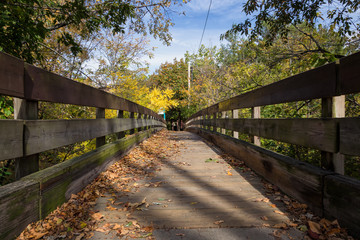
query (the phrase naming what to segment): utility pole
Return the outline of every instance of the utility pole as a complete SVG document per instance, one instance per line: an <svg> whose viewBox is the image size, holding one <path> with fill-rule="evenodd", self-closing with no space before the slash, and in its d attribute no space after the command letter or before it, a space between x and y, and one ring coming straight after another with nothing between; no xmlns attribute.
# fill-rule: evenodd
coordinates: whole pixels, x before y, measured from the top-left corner
<svg viewBox="0 0 360 240"><path fill-rule="evenodd" d="M191 62L188 62L188 107L190 106L191 96L190 96L191 80Z"/></svg>

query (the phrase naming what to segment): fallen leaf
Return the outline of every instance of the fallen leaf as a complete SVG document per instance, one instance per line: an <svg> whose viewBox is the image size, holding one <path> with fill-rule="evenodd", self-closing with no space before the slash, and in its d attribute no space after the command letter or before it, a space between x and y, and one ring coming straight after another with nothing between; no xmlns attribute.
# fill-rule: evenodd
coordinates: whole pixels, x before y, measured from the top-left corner
<svg viewBox="0 0 360 240"><path fill-rule="evenodd" d="M186 235L182 233L181 233L177 233L176 236L181 236L182 237Z"/></svg>
<svg viewBox="0 0 360 240"><path fill-rule="evenodd" d="M110 206L105 207L111 211L117 210L118 209L111 206Z"/></svg>
<svg viewBox="0 0 360 240"><path fill-rule="evenodd" d="M261 219L265 221L269 220L268 219L266 216L262 216Z"/></svg>
<svg viewBox="0 0 360 240"><path fill-rule="evenodd" d="M99 213L96 213L92 214L92 218L94 218L95 220L99 220L104 217L103 216L102 214L98 212Z"/></svg>
<svg viewBox="0 0 360 240"><path fill-rule="evenodd" d="M232 176L232 174L229 170L227 173L227 175Z"/></svg>
<svg viewBox="0 0 360 240"><path fill-rule="evenodd" d="M81 240L85 235L86 234L82 233L76 237L75 240Z"/></svg>
<svg viewBox="0 0 360 240"><path fill-rule="evenodd" d="M224 223L224 221L222 220L218 220L220 221L215 221L214 224L219 225L222 223Z"/></svg>
<svg viewBox="0 0 360 240"><path fill-rule="evenodd" d="M81 221L80 223L80 227L83 228L85 228L87 225L87 223Z"/></svg>
<svg viewBox="0 0 360 240"><path fill-rule="evenodd" d="M38 232L33 232L33 239L36 240L41 238L47 234L49 232L40 232L42 233Z"/></svg>
<svg viewBox="0 0 360 240"><path fill-rule="evenodd" d="M193 205L198 204L198 202L192 202L189 204Z"/></svg>
<svg viewBox="0 0 360 240"><path fill-rule="evenodd" d="M288 229L288 227L286 223L279 223L274 225L273 224L273 228L284 229Z"/></svg>
<svg viewBox="0 0 360 240"><path fill-rule="evenodd" d="M331 236L341 232L341 229L338 228L334 228L330 230L326 233L327 236Z"/></svg>
<svg viewBox="0 0 360 240"><path fill-rule="evenodd" d="M122 226L116 223L115 224L112 228L112 229L116 230L121 228Z"/></svg>
<svg viewBox="0 0 360 240"><path fill-rule="evenodd" d="M308 221L309 230L310 230L315 233L317 234L321 234L321 228L319 224L315 222L311 221Z"/></svg>
<svg viewBox="0 0 360 240"><path fill-rule="evenodd" d="M307 232L308 230L307 226L305 225L300 225L298 228L299 230L303 232Z"/></svg>
<svg viewBox="0 0 360 240"><path fill-rule="evenodd" d="M278 210L274 210L274 212L281 215L285 215L286 214Z"/></svg>
<svg viewBox="0 0 360 240"><path fill-rule="evenodd" d="M108 232L108 230L104 229L100 227L101 228L96 228L95 231L100 232Z"/></svg>

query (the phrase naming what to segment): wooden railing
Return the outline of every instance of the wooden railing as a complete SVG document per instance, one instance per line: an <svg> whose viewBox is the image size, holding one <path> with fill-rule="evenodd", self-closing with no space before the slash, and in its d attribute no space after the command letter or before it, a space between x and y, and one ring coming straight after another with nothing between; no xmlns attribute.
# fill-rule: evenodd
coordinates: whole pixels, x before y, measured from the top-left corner
<svg viewBox="0 0 360 240"><path fill-rule="evenodd" d="M164 122L159 115L149 109L127 100L103 91L33 66L6 54L0 53L0 94L21 98L14 100L15 118L24 120L0 120L0 160L31 156L35 154L66 145L91 139L98 138L98 146L100 146L104 136L111 134L142 127L163 126ZM93 107L97 108L97 119L69 120L37 120L38 101L44 101ZM36 170L38 159L32 161L28 159L18 162L17 171L18 179ZM133 117L134 113L138 114L138 119L132 118L105 119L105 109L114 109L120 112L119 117L123 116L123 111L129 111Z"/></svg>
<svg viewBox="0 0 360 240"><path fill-rule="evenodd" d="M344 174L344 165L345 155L360 156L360 117L345 118L345 94L360 93L360 52L341 59L338 63L332 63L288 78L215 104L196 113L189 118L186 123L187 130L195 132L213 141L225 150L241 158L257 172L278 186L285 192L309 204L313 210L321 215L338 218L351 228L356 229L355 233L360 234L360 228L352 222L360 222L360 213L357 205L360 198L360 181L337 174ZM321 118L311 119L294 118L282 119L260 119L260 110L262 106L299 101L311 100L312 99L321 99L322 110ZM321 169L272 152L260 147L259 137L300 145L321 151ZM251 108L253 113L251 118L237 118L237 110ZM239 133L248 134L254 137L253 145L237 139ZM228 130L232 130L235 138L230 138L224 134ZM225 118L227 111L232 111L233 118ZM304 170L305 165L308 170Z"/></svg>
<svg viewBox="0 0 360 240"><path fill-rule="evenodd" d="M0 120L0 160L15 159L16 182L0 187L0 239L11 239L30 223L44 217L71 196L72 193L77 193L101 172L112 161L113 157L125 153L133 146L152 134L152 133L165 127L165 121L157 114L149 109L127 100L106 92L30 65L16 58L0 52L0 94L14 97L14 120ZM96 119L50 120L44 120L38 119L38 101L96 107ZM89 140L96 138L96 150L46 169L39 171L39 153L78 142ZM118 110L118 118L110 119L105 119L105 109ZM105 136L117 133L118 140L105 145ZM125 111L129 113L130 118L123 118ZM126 137L124 132L128 130L131 135ZM138 129L138 133L134 134L134 129Z"/></svg>

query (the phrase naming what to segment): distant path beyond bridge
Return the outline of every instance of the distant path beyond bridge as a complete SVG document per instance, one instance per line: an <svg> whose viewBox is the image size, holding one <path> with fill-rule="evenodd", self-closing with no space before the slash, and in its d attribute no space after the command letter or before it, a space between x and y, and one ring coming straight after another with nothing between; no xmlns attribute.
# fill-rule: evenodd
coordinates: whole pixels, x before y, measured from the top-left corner
<svg viewBox="0 0 360 240"><path fill-rule="evenodd" d="M141 188L136 192L122 198L122 202L138 203L146 199L147 204L132 213L131 217L141 225L154 227L153 237L157 239L201 239L205 240L216 239L303 239L302 233L294 228L287 230L271 227L280 226L284 223L289 223L289 219L284 212L282 202L274 200L275 196L267 194L261 179L244 166L234 168L227 162L232 160L223 157L221 151L215 147L205 142L197 135L187 132L171 132L171 138L180 142L180 151L172 157L163 160L161 170L147 184L162 182L159 186ZM100 197L97 206L98 210L106 212L106 201L102 202ZM93 239L111 239L110 235L97 233ZM112 219L107 222L120 223L124 221L114 215L107 215Z"/></svg>

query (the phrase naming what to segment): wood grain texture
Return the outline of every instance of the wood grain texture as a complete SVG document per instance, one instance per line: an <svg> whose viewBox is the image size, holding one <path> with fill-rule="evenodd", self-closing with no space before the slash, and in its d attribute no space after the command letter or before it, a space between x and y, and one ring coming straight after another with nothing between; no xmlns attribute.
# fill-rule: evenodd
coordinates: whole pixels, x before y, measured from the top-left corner
<svg viewBox="0 0 360 240"><path fill-rule="evenodd" d="M330 152L338 152L337 139L337 128L338 122L334 119L215 119L207 119L203 120L205 126L214 126L252 135L266 138L313 148ZM196 124L196 121L195 121L190 124Z"/></svg>
<svg viewBox="0 0 360 240"><path fill-rule="evenodd" d="M359 156L360 154L360 146L359 142L360 136L360 118L341 118L343 119L339 119L340 133L340 153L348 155L354 155Z"/></svg>
<svg viewBox="0 0 360 240"><path fill-rule="evenodd" d="M4 53L0 52L0 94L12 96L17 97L24 97L24 85L23 81L24 77L24 62L19 59Z"/></svg>
<svg viewBox="0 0 360 240"><path fill-rule="evenodd" d="M257 89L221 102L211 106L192 115L191 118L203 115L210 115L214 113L223 111L260 106L312 99L327 97L331 97L336 95L336 63L331 63L318 68L307 71Z"/></svg>
<svg viewBox="0 0 360 240"><path fill-rule="evenodd" d="M156 120L144 119L122 119L117 118L113 119L92 119L82 120L78 119L72 120L49 120L25 121L25 155L30 155L52 149L70 144L87 140L127 130L150 125L157 126L163 126L163 123Z"/></svg>
<svg viewBox="0 0 360 240"><path fill-rule="evenodd" d="M197 134L214 143L228 153L244 161L246 165L263 177L280 188L285 193L305 203L317 214L322 215L322 210L323 206L322 201L322 178L327 175L332 173L313 166L309 164L276 153L243 141L238 139L205 130L194 128L189 128L188 130Z"/></svg>
<svg viewBox="0 0 360 240"><path fill-rule="evenodd" d="M359 69L360 61L360 54L359 52L340 59L339 74L339 87L338 91L339 95L345 94L356 93L360 92L360 67Z"/></svg>
<svg viewBox="0 0 360 240"><path fill-rule="evenodd" d="M23 155L23 130L24 122L20 120L0 120L0 160L13 159L11 158L22 157Z"/></svg>
<svg viewBox="0 0 360 240"><path fill-rule="evenodd" d="M132 112L137 112L153 116L158 119L162 118L159 115L149 109L127 100L106 92L61 76L27 64L25 64L25 97L30 100L44 101L60 103L71 104L104 108L122 110Z"/></svg>
<svg viewBox="0 0 360 240"><path fill-rule="evenodd" d="M39 185L37 182L29 180L21 180L0 187L0 239L8 240L15 239L18 234L20 234L27 225L38 220L39 220L39 200L40 196L39 191Z"/></svg>
<svg viewBox="0 0 360 240"><path fill-rule="evenodd" d="M360 238L360 210L359 206L360 200L360 181L356 179L345 176L337 175L331 175L324 178L324 214L326 218L331 219L338 219L341 226L346 227L348 231L353 237Z"/></svg>

